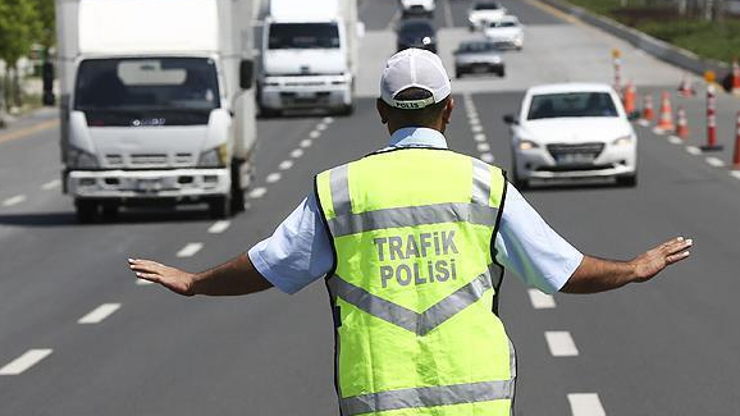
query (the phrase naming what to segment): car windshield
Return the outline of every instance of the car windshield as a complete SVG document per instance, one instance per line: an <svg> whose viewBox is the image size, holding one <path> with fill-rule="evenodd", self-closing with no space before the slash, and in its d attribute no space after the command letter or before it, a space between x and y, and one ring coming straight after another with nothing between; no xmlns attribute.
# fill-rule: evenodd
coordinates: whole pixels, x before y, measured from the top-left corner
<svg viewBox="0 0 740 416"><path fill-rule="evenodd" d="M499 5L495 3L479 3L474 6L474 10L496 10L501 9Z"/></svg>
<svg viewBox="0 0 740 416"><path fill-rule="evenodd" d="M217 70L213 60L205 58L127 58L125 59L91 59L83 61L80 65L76 82L75 109L82 111L131 111L154 110L209 111L220 107L220 103Z"/></svg>
<svg viewBox="0 0 740 416"><path fill-rule="evenodd" d="M501 21L499 22L491 22L489 26L491 28L502 28L515 27L517 26L517 22L511 21Z"/></svg>
<svg viewBox="0 0 740 416"><path fill-rule="evenodd" d="M269 32L269 49L335 49L340 47L339 29L336 23L275 23L270 25Z"/></svg>
<svg viewBox="0 0 740 416"><path fill-rule="evenodd" d="M572 93L545 94L533 96L527 119L529 120L564 117L617 117L618 113L610 94L605 92L576 92Z"/></svg>
<svg viewBox="0 0 740 416"><path fill-rule="evenodd" d="M497 50L497 49L494 43L486 42L472 42L470 43L462 43L459 48L459 52L470 53L480 53L493 51Z"/></svg>

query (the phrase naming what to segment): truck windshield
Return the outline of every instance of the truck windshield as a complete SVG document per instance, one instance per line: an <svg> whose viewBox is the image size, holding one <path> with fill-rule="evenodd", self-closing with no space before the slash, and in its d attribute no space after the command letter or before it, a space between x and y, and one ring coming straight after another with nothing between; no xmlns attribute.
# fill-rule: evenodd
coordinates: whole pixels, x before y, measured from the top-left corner
<svg viewBox="0 0 740 416"><path fill-rule="evenodd" d="M218 80L216 66L213 60L205 58L127 58L123 59L91 59L83 61L80 65L76 84L75 109L82 111L151 112L169 111L180 112L207 112L220 107Z"/></svg>
<svg viewBox="0 0 740 416"><path fill-rule="evenodd" d="M334 49L340 47L339 31L336 23L272 23L269 29L269 49Z"/></svg>
<svg viewBox="0 0 740 416"><path fill-rule="evenodd" d="M533 96L528 116L528 120L564 117L618 117L618 113L614 103L609 93L603 92L578 92L573 93L546 94Z"/></svg>

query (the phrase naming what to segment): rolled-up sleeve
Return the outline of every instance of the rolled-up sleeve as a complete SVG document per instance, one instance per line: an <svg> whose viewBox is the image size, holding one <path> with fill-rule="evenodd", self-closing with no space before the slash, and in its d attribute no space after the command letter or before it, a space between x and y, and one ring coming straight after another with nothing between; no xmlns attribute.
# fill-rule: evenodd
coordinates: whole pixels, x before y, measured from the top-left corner
<svg viewBox="0 0 740 416"><path fill-rule="evenodd" d="M277 288L286 293L292 294L297 292L311 283L325 276L332 269L334 262L334 254L318 208L314 194L310 194L277 228L271 236L260 242L249 250L248 255L258 272Z"/></svg>
<svg viewBox="0 0 740 416"><path fill-rule="evenodd" d="M559 291L565 284L582 262L583 254L554 231L512 185L508 183L508 189L495 246L497 250L496 260L508 270L514 272L525 284L535 287L544 292L551 294Z"/></svg>

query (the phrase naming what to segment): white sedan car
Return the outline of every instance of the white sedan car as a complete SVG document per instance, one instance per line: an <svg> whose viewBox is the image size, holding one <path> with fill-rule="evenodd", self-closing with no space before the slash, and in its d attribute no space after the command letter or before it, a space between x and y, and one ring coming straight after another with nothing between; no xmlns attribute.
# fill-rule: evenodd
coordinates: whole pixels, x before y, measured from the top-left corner
<svg viewBox="0 0 740 416"><path fill-rule="evenodd" d="M425 15L431 17L433 16L436 9L435 0L400 0L403 18L404 17L420 15Z"/></svg>
<svg viewBox="0 0 740 416"><path fill-rule="evenodd" d="M489 22L483 31L484 35L491 41L503 46L513 47L518 50L523 49L524 33L524 28L516 16L507 15L499 19L501 20Z"/></svg>
<svg viewBox="0 0 740 416"><path fill-rule="evenodd" d="M474 3L472 7L468 12L469 27L471 31L484 29L486 27L492 22L498 21L506 15L507 9L496 1L486 0L479 0Z"/></svg>
<svg viewBox="0 0 740 416"><path fill-rule="evenodd" d="M530 88L525 94L518 118L508 115L503 118L511 126L513 153L513 182L520 190L529 187L532 180L549 180L604 177L614 177L620 186L636 186L637 136L629 121L618 96L609 85L571 83L538 86Z"/></svg>

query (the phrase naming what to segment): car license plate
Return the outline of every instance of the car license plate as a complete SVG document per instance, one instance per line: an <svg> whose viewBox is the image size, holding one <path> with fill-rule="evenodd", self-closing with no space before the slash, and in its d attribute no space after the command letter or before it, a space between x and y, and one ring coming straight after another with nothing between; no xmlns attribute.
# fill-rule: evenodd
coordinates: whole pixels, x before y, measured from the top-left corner
<svg viewBox="0 0 740 416"><path fill-rule="evenodd" d="M556 159L558 164L565 165L575 165L592 164L595 158L593 154L577 153L570 153L558 155Z"/></svg>
<svg viewBox="0 0 740 416"><path fill-rule="evenodd" d="M161 188L161 183L159 179L138 179L136 183L136 191L150 193L159 191Z"/></svg>

